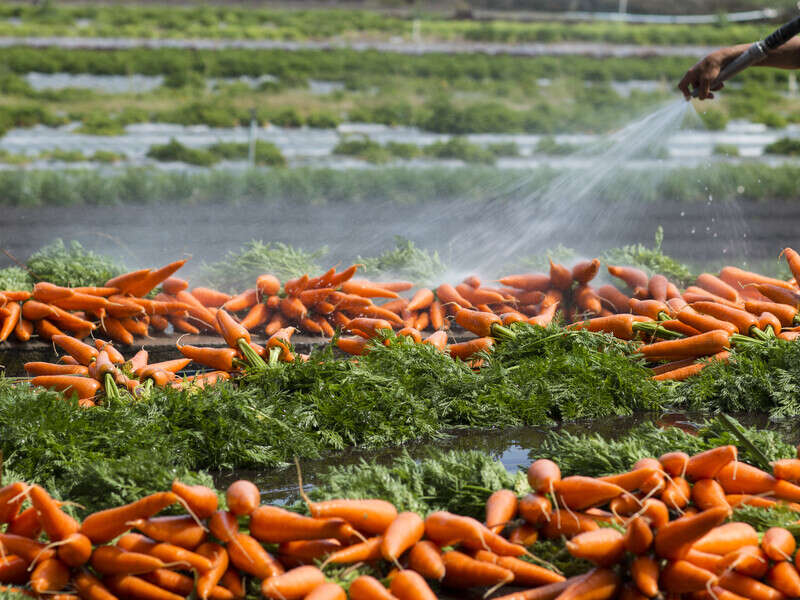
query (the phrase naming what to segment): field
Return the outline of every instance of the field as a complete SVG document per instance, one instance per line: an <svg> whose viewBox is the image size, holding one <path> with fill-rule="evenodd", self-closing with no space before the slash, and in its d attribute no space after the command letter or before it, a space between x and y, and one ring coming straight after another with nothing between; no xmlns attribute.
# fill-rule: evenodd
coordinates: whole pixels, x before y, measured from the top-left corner
<svg viewBox="0 0 800 600"><path fill-rule="evenodd" d="M735 12L764 8L749 0L663 3L629 0L629 13L715 14L703 24L629 24L573 12L617 12L617 1L437 2L420 5L378 0L360 3L190 4L4 3L0 13L0 596L81 600L475 598L593 598L786 598L800 596L798 429L800 264L797 248L800 101L793 72L753 67L739 74L713 102L684 104L675 83L708 48L760 39L793 14L794 4L780 1L776 18L739 22Z"/></svg>

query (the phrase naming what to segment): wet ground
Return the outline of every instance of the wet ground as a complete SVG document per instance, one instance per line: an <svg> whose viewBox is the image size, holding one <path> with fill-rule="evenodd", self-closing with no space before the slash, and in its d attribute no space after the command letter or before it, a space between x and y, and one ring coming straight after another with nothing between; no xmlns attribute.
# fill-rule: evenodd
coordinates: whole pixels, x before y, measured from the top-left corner
<svg viewBox="0 0 800 600"><path fill-rule="evenodd" d="M377 450L348 449L317 460L304 460L301 464L305 486L307 490L323 480L329 468L364 463L390 465L395 458L404 452L416 459L421 459L433 451L464 450L479 450L489 454L498 460L511 472L529 467L533 453L549 432L556 429L576 434L599 434L606 438L618 436L645 422L654 422L665 427L676 425L688 431L696 430L695 424L707 417L699 413L646 413L628 417L619 417L559 424L552 427L526 427L498 430L475 430L455 431L443 440L411 443L404 446ZM251 479L260 486L263 502L284 503L299 500L296 468L291 466L261 471L240 471L215 474L215 480L220 487L240 478ZM764 415L734 415L744 425L779 430L789 444L800 442L800 424L791 421L773 422Z"/></svg>

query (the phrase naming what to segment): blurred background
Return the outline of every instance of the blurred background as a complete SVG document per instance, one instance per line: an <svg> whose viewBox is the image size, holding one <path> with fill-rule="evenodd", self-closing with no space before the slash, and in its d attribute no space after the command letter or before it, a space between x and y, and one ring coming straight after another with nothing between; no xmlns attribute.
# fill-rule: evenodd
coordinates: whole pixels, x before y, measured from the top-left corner
<svg viewBox="0 0 800 600"><path fill-rule="evenodd" d="M531 256L556 251L587 255L625 244L656 244L686 263L706 265L732 261L774 264L778 249L795 242L800 144L800 96L794 72L752 68L737 76L713 102L686 104L674 88L686 69L714 47L758 40L799 11L795 1L715 0L528 0L415 2L402 0L255 2L61 2L42 0L0 4L0 250L0 268L22 264L38 249L58 239L73 240L131 266L151 266L191 253L194 265L216 260L253 240L283 243L312 252L326 246L329 263L378 254L411 241L455 266L478 265L487 269L523 267Z"/></svg>

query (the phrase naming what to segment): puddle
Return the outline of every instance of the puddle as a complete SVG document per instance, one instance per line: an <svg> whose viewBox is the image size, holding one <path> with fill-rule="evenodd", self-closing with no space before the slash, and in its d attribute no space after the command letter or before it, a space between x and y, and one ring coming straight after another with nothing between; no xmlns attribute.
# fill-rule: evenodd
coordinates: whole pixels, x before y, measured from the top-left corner
<svg viewBox="0 0 800 600"><path fill-rule="evenodd" d="M531 461L531 451L536 449L550 431L555 429L576 434L599 434L606 438L618 436L643 423L654 422L666 426L674 425L689 431L695 431L695 423L702 422L708 415L701 413L676 412L672 413L646 413L629 416L565 423L550 427L524 427L499 430L462 430L453 432L448 438L442 440L410 443L403 446L374 450L349 449L332 453L321 459L301 461L306 490L314 487L329 468L357 464L363 460L371 464L388 465L405 450L417 460L432 450L482 450L501 462L511 472L527 468ZM299 499L295 466L255 471L245 470L215 474L215 482L219 488L241 478L249 479L258 484L262 492L262 501L278 504L291 503ZM786 442L800 443L800 423L793 421L773 422L765 415L734 415L742 424L781 431Z"/></svg>

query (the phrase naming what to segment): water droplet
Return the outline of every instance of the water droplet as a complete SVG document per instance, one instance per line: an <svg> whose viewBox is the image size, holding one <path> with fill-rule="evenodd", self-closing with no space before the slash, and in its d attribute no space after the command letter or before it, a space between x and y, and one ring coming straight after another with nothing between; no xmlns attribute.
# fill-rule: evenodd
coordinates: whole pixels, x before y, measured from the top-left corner
<svg viewBox="0 0 800 600"><path fill-rule="evenodd" d="M696 228L693 227L690 232L693 236L696 232Z"/></svg>
<svg viewBox="0 0 800 600"><path fill-rule="evenodd" d="M685 211L681 211L680 214L681 217L685 216Z"/></svg>
<svg viewBox="0 0 800 600"><path fill-rule="evenodd" d="M737 193L742 194L743 194L745 190L744 186L740 185L737 188Z"/></svg>
<svg viewBox="0 0 800 600"><path fill-rule="evenodd" d="M718 233L715 232L713 235L713 238L717 238L718 237Z"/></svg>

